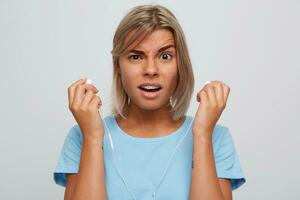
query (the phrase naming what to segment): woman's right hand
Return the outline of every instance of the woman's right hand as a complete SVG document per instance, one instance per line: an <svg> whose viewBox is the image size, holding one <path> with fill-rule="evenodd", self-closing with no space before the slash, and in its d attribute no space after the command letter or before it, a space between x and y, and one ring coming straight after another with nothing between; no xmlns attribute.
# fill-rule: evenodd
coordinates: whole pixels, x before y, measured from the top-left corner
<svg viewBox="0 0 300 200"><path fill-rule="evenodd" d="M100 97L95 94L98 93L97 88L91 84L86 84L87 78L83 78L73 83L68 89L69 108L78 124L82 132L84 138L99 139L103 139L104 133L103 123L102 119L100 115L99 109L102 104Z"/></svg>

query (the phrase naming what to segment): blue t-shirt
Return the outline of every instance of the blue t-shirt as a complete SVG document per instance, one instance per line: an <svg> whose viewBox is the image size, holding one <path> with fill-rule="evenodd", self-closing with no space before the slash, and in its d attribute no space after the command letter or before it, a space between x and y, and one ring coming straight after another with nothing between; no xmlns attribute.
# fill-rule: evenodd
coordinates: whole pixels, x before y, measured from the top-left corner
<svg viewBox="0 0 300 200"><path fill-rule="evenodd" d="M104 118L105 130L103 143L106 189L109 200L129 200L135 198L139 200L150 200L155 191L157 200L167 199L178 200L189 199L189 195L192 167L193 139L191 128L193 117L187 115L183 124L177 130L166 136L151 138L144 138L131 136L122 130L117 123L115 116L111 115ZM227 127L217 124L214 129L212 138L215 163L218 177L230 179L232 190L236 189L246 182L239 160L230 131ZM65 139L53 176L55 183L62 186L66 187L66 173L78 173L79 167L82 143L82 134L79 126L76 123L69 131ZM110 137L112 140L113 152L110 141Z"/></svg>

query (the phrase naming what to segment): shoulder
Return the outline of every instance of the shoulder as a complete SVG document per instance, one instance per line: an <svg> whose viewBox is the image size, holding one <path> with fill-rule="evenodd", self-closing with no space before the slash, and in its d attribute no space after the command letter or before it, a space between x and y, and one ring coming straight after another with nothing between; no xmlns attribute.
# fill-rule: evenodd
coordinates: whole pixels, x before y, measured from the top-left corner
<svg viewBox="0 0 300 200"><path fill-rule="evenodd" d="M213 133L212 137L213 141L222 140L222 138L228 136L228 134L230 134L229 128L227 126L220 124L216 124L214 130L213 129Z"/></svg>
<svg viewBox="0 0 300 200"><path fill-rule="evenodd" d="M73 140L77 140L81 142L82 142L82 133L81 129L77 123L76 124L72 124L74 125L69 129L68 135L67 133L67 138ZM105 126L108 128L108 127L110 128L114 127L112 126L114 117L113 115L110 115L103 117L103 121Z"/></svg>
<svg viewBox="0 0 300 200"><path fill-rule="evenodd" d="M82 132L78 124L76 122L70 129L68 134L69 136L73 136L82 137ZM102 118L106 125L107 124L111 124L113 119L114 119L114 115L109 115L107 116L106 116Z"/></svg>
<svg viewBox="0 0 300 200"><path fill-rule="evenodd" d="M74 142L79 143L77 142L82 143L82 133L80 128L78 124L74 124L70 129L67 135L67 140L72 140Z"/></svg>
<svg viewBox="0 0 300 200"><path fill-rule="evenodd" d="M103 121L105 124L105 125L110 126L112 123L113 125L114 119L115 121L115 116L111 114L112 115L109 115L102 117Z"/></svg>

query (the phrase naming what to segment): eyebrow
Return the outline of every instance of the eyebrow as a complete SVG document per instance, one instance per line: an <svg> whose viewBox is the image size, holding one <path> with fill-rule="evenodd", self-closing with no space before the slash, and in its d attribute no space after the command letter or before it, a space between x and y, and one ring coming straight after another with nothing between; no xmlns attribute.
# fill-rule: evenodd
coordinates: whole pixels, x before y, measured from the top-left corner
<svg viewBox="0 0 300 200"><path fill-rule="evenodd" d="M167 46L161 47L158 51L159 53L163 51L172 47L176 48L175 47L175 45L171 44L169 45L165 45ZM144 54L144 52L140 50L133 49L129 51L129 53Z"/></svg>

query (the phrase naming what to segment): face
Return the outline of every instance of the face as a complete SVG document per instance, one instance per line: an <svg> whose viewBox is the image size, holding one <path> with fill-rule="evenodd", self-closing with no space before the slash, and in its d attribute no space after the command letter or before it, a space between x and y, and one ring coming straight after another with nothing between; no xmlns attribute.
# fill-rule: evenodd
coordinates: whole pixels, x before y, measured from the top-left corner
<svg viewBox="0 0 300 200"><path fill-rule="evenodd" d="M119 61L122 84L126 92L130 98L130 104L135 105L144 110L153 110L158 109L165 105L169 104L169 100L176 87L178 76L176 56L175 41L173 35L169 30L163 29L159 29L154 31L143 40L135 47L131 48L122 55L120 56ZM150 91L151 88L145 88L141 89L141 85L154 85L160 87L155 91Z"/></svg>

